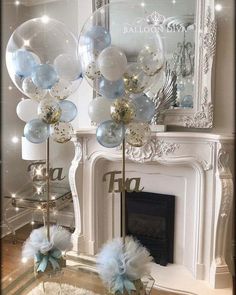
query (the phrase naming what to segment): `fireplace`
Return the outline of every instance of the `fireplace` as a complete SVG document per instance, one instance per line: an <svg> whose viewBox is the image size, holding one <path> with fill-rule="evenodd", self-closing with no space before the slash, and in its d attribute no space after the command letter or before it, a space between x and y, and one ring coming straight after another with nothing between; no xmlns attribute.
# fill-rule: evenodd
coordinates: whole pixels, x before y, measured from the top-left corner
<svg viewBox="0 0 236 295"><path fill-rule="evenodd" d="M161 194L146 192L126 192L126 233L135 237L149 250L155 262L165 267L169 263L173 263L174 235L174 224L175 202L175 197L172 195Z"/></svg>

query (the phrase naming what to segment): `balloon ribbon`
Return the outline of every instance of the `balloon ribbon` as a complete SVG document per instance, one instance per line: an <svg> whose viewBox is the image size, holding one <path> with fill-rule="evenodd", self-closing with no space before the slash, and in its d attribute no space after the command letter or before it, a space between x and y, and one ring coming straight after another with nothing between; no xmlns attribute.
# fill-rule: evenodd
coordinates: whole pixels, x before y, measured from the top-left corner
<svg viewBox="0 0 236 295"><path fill-rule="evenodd" d="M58 262L58 258L59 260L61 256L61 251L57 249L49 251L45 254L43 254L39 252L35 255L36 259L36 261L39 265L38 264L37 272L42 271L40 272L44 272L45 271L47 267L49 262L51 263L53 270L59 270L60 268L60 266Z"/></svg>

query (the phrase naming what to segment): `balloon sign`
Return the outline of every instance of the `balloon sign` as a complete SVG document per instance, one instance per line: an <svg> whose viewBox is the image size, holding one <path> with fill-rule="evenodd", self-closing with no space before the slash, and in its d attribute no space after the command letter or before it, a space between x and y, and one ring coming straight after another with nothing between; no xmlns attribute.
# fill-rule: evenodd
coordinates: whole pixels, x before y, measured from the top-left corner
<svg viewBox="0 0 236 295"><path fill-rule="evenodd" d="M31 143L42 143L49 137L51 129L51 135L54 140L61 143L70 140L73 132L72 124L68 123L77 117L77 109L75 104L70 101L64 101L77 90L82 80L82 72L77 50L77 39L67 28L64 24L56 20L45 17L32 19L20 25L13 33L8 42L6 52L6 63L9 74L16 87L23 93L30 98L19 102L16 111L19 118L27 123L24 129L24 135Z"/></svg>
<svg viewBox="0 0 236 295"><path fill-rule="evenodd" d="M148 4L144 6L137 4L120 2L108 4L95 11L84 25L79 38L79 44L78 48L81 62L83 75L96 92L103 96L94 99L90 104L88 112L91 120L99 125L96 133L98 142L105 147L112 148L120 145L125 137L129 144L136 147L140 147L145 144L150 140L151 134L149 124L155 113L155 103L144 93L150 93L151 88L156 85L161 76L160 72L164 66L163 44L157 26L153 26L142 17L150 10L150 16L153 8ZM130 11L135 11L137 16L136 21L132 22L132 26L140 28L137 34L133 29L128 32L127 26L130 22ZM109 12L112 16L112 22L107 26L107 15ZM112 13L116 10L116 14Z"/></svg>

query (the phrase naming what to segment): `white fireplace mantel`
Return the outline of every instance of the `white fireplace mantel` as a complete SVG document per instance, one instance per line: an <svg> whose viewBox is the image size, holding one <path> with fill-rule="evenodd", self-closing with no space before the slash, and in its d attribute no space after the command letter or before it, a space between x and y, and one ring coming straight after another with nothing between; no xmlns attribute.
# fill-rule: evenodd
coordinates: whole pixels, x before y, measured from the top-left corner
<svg viewBox="0 0 236 295"><path fill-rule="evenodd" d="M185 265L176 265L177 269L185 267L189 271L192 282L205 282L210 288L226 290L230 293L206 293L210 294L230 294L231 278L229 269L231 256L229 247L232 243L231 238L231 210L233 198L232 164L233 160L233 136L200 133L178 132L165 132L157 133L153 132L151 142L142 148L136 148L126 145L127 173L141 173L143 179L148 173L155 174L156 180L163 173L162 177L173 177L172 172L175 171L175 177L182 177L186 182L191 179L186 186L186 198L189 205L192 197L192 215L185 211L184 222L193 225L182 235L187 235L191 231L194 246L192 251L186 248L183 252L189 253L184 256ZM71 256L81 256L94 257L103 243L112 238L111 231L104 220L110 218L109 222L114 223L113 213L105 212L110 210L110 206L104 198L104 185L101 180L101 175L104 171L106 163L116 163L117 167L121 161L121 152L120 148L112 149L105 149L96 142L95 128L88 130L79 130L73 140L75 147L75 155L70 169L69 176L73 197L75 217L74 248ZM183 294L195 294L204 295L197 289L185 288L181 285L174 288ZM168 273L168 266L162 271L161 267L157 268L157 277L162 278L164 273ZM164 277L162 287L168 289L169 287ZM179 248L187 246L186 240ZM173 265L169 267L170 274L173 269ZM107 209L101 209L104 204ZM162 286L160 280L158 285ZM189 256L191 261L187 261ZM151 168L152 172L148 172Z"/></svg>

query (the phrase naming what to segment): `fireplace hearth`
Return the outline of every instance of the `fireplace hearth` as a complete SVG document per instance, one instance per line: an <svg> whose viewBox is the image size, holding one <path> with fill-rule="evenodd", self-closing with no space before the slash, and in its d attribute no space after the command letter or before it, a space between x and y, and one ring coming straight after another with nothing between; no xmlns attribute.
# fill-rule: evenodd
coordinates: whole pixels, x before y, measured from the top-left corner
<svg viewBox="0 0 236 295"><path fill-rule="evenodd" d="M161 194L146 192L126 192L126 234L136 237L150 252L153 257L155 262L165 267L169 263L173 263L174 235L175 196L171 195Z"/></svg>

